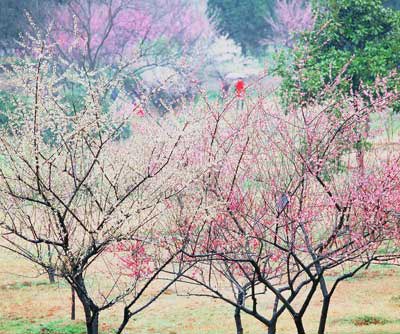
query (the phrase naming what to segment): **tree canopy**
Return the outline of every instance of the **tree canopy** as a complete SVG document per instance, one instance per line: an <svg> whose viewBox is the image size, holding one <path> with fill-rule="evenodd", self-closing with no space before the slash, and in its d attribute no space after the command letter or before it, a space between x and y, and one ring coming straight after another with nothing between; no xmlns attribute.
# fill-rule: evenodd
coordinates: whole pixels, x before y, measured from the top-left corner
<svg viewBox="0 0 400 334"><path fill-rule="evenodd" d="M316 20L313 30L304 34L297 44L289 62L292 66L288 66L288 56L280 59L279 73L284 76L283 89L292 93L291 98L295 101L298 94L304 94L311 99L315 98L322 87L333 82L337 76L342 75L349 79L341 83L338 87L342 92L358 92L361 84L372 85L377 77L387 75L398 67L400 56L400 13L390 8L385 7L382 0L329 0L327 1L316 1L313 5L317 5Z"/></svg>
<svg viewBox="0 0 400 334"><path fill-rule="evenodd" d="M260 42L265 39L271 36L271 27L266 21L266 17L272 16L275 0L250 0L246 1L232 0L207 0L207 11L208 15L216 24L217 29L221 34L226 35L234 40L237 44L241 46L244 53L257 53L261 48Z"/></svg>

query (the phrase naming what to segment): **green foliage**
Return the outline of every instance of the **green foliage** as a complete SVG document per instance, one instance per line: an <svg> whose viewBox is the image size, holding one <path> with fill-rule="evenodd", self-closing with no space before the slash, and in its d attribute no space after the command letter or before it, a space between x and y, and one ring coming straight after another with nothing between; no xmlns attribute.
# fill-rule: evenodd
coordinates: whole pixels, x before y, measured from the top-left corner
<svg viewBox="0 0 400 334"><path fill-rule="evenodd" d="M400 51L400 12L383 6L382 0L320 0L314 2L314 7L319 9L316 13L316 21L313 31L304 34L298 42L293 53L283 52L278 56L278 72L283 78L282 92L288 103L297 103L301 94L309 101L319 98L318 93L327 85L331 85L338 76L344 76L347 80L342 80L336 89L345 95L359 91L361 83L371 87L378 76L386 76L399 67ZM387 85L393 89L399 83L394 79Z"/></svg>
<svg viewBox="0 0 400 334"><path fill-rule="evenodd" d="M260 52L261 48L260 42L264 39L271 36L271 28L266 21L265 18L272 15L275 2L275 0L250 0L246 1L230 0L207 0L207 14L216 24L218 30L221 34L226 35L234 40L237 44L241 46L244 53L256 53Z"/></svg>

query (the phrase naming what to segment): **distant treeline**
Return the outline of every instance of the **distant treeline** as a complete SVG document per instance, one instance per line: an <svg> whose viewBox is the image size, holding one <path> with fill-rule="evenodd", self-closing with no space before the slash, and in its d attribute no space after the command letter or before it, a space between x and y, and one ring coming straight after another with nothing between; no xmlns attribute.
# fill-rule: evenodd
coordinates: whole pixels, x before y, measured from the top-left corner
<svg viewBox="0 0 400 334"><path fill-rule="evenodd" d="M241 46L244 53L251 53L256 54L263 48L260 41L270 38L273 33L273 29L268 24L266 17L274 17L274 6L278 0L252 0L237 2L229 0L207 0L207 11L210 18L215 21L217 27L219 32L232 38L237 44ZM70 0L1 0L0 21L0 53L6 54L13 50L20 33L28 29L29 23L26 17L27 12L34 18L34 22L39 25L45 23L54 6L67 3ZM384 4L393 8L400 9L400 0L385 0ZM313 0L305 0L306 3Z"/></svg>
<svg viewBox="0 0 400 334"><path fill-rule="evenodd" d="M65 3L69 0L0 0L1 7L0 14L0 53L7 53L14 48L18 39L20 34L28 28L29 24L26 15L27 12L33 17L36 24L40 24L44 23L50 12L53 7L59 4Z"/></svg>

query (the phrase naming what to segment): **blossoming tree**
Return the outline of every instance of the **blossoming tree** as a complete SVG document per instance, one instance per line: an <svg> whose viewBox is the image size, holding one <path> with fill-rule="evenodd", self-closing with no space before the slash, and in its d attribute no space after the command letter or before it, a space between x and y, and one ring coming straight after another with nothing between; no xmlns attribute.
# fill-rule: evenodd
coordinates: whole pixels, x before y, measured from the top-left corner
<svg viewBox="0 0 400 334"><path fill-rule="evenodd" d="M122 92L122 81L117 77L112 80L102 72L59 71L52 52L43 39L37 38L32 43L34 57L22 59L6 73L11 87L18 87L18 92L9 91L15 96L15 111L9 115L8 123L1 127L0 152L2 158L0 172L1 247L18 254L45 269L51 268L56 276L68 282L83 305L88 334L98 334L99 314L119 303L124 303L122 319L116 332L121 333L131 317L144 309L158 298L191 264L181 263L181 255L186 243L175 244L171 238L174 225L166 221L168 216L164 200L173 197L187 185L189 174L184 178L180 162L185 156L185 136L190 127L187 123L168 121L161 123L153 119L146 111L149 96L142 95L140 104L126 107L130 100L123 92L112 104L107 97L116 87ZM172 272L151 298L144 294L167 266ZM66 85L84 92L79 99L66 98ZM131 126L131 136L124 136L124 128Z"/></svg>
<svg viewBox="0 0 400 334"><path fill-rule="evenodd" d="M378 95L354 96L352 100L341 99L337 96L321 106L310 105L293 108L286 114L260 90L252 91L257 97L245 99L244 109L235 108L235 96L222 104L206 102L203 111L207 125L203 127L202 138L194 149L199 152L189 164L209 165L210 170L199 187L202 191L197 194L197 200L207 204L205 210L197 212L197 226L192 234L195 247L185 249L185 255L198 261L194 273L182 275L181 279L199 290L191 289L186 293L221 299L234 307L237 332L241 334L240 312L245 312L264 324L270 333L275 333L279 316L284 312L289 312L299 334L305 333L303 318L317 290L321 289L324 298L322 308L319 333L324 333L331 297L339 283L375 262L396 260L398 256L399 211L400 171L398 165L399 153L376 157L370 152L364 172L356 167L357 128L372 113L383 113L389 104L397 97L395 93L382 89ZM263 298L271 304L267 311L256 307ZM334 271L339 274L330 286L326 278ZM386 85L384 80L378 85ZM195 200L189 196L190 203Z"/></svg>
<svg viewBox="0 0 400 334"><path fill-rule="evenodd" d="M279 45L282 45L286 47L293 47L293 42L297 36L303 32L311 30L314 24L314 18L311 5L308 1L300 0L278 0L275 4L274 16L268 16L266 19L267 24L270 25L273 32L272 36L269 40L265 40L266 45L271 41Z"/></svg>
<svg viewBox="0 0 400 334"><path fill-rule="evenodd" d="M162 1L156 0L141 2L126 0L97 1L87 0L72 0L63 5L59 6L55 12L54 27L51 36L57 43L60 54L69 61L75 60L93 69L106 62L112 62L143 59L142 67L162 66L178 58L180 52L188 53L198 40L209 32L209 27L207 19L200 9L194 4L185 0Z"/></svg>

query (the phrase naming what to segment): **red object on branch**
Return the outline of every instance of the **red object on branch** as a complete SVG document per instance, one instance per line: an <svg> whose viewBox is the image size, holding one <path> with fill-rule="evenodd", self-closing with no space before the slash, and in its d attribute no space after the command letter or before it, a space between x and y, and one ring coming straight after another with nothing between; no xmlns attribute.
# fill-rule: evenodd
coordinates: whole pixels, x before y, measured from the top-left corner
<svg viewBox="0 0 400 334"><path fill-rule="evenodd" d="M244 98L245 92L245 86L244 81L240 79L241 80L238 80L235 86L236 96L239 98Z"/></svg>
<svg viewBox="0 0 400 334"><path fill-rule="evenodd" d="M139 108L136 113L139 117L144 117L145 115L145 113L143 109L141 108Z"/></svg>
<svg viewBox="0 0 400 334"><path fill-rule="evenodd" d="M141 105L139 104L134 103L133 106L133 112L136 112L136 115L140 117L144 117L145 115L145 113Z"/></svg>

